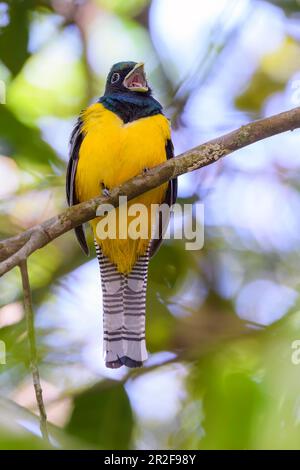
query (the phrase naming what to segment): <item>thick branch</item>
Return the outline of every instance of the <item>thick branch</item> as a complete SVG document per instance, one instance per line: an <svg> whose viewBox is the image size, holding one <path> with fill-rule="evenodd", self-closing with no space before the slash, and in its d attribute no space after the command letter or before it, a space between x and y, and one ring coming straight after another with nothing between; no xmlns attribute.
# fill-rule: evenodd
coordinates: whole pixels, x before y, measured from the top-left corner
<svg viewBox="0 0 300 470"><path fill-rule="evenodd" d="M27 258L30 254L71 229L94 218L98 206L104 203L110 203L117 208L119 196L126 195L130 200L182 174L193 171L210 164L233 152L253 143L280 133L295 129L300 127L300 106L289 111L275 115L271 117L250 123L234 131L192 149L179 156L149 170L146 174L140 175L113 189L109 197L100 196L72 207L57 216L50 219L19 235L3 241L0 244L0 276L19 264L23 260Z"/></svg>
<svg viewBox="0 0 300 470"><path fill-rule="evenodd" d="M31 293L28 272L27 263L26 259L20 263L20 269L21 273L24 297L24 304L26 317L30 354L30 366L32 374L36 398L40 416L40 427L42 435L46 442L49 442L49 438L47 426L47 417L43 400L43 397L37 361L37 355L34 322L34 317L32 305Z"/></svg>

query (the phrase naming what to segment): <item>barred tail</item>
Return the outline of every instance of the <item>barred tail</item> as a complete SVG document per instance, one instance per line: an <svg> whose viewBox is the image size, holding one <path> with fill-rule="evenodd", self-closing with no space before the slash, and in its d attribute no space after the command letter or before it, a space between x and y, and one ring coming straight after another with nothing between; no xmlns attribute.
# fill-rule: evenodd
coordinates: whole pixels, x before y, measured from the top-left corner
<svg viewBox="0 0 300 470"><path fill-rule="evenodd" d="M131 272L127 276L124 292L124 333L126 338L125 347L125 359L124 364L130 367L137 367L142 366L143 362L148 358L146 347L145 330L146 298L147 279L149 259L149 249L146 254L139 257Z"/></svg>
<svg viewBox="0 0 300 470"><path fill-rule="evenodd" d="M145 336L145 318L147 278L149 258L149 250L142 256L137 261L131 272L127 275L118 272L116 268L102 252L97 244L95 243L97 255L100 267L103 298L103 321L105 362L107 367L112 368L117 368L125 365L128 367L140 367L147 358L147 354Z"/></svg>
<svg viewBox="0 0 300 470"><path fill-rule="evenodd" d="M103 346L105 357L106 366L110 368L117 368L123 365L120 359L123 355L123 339L122 341L124 309L123 308L123 298L124 284L125 280L123 274L119 273L116 268L101 251L99 246L95 243L97 256L99 262L101 274L101 281L103 301Z"/></svg>

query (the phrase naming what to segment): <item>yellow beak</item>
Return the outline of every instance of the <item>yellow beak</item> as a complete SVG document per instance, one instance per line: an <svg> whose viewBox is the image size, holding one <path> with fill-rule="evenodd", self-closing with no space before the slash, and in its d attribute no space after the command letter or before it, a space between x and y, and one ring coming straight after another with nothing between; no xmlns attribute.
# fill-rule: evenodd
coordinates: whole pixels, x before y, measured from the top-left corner
<svg viewBox="0 0 300 470"><path fill-rule="evenodd" d="M141 92L147 92L148 90L147 80L146 79L144 69L144 64L145 63L141 62L137 64L136 64L132 70L127 74L123 82L123 85L128 89L132 91Z"/></svg>

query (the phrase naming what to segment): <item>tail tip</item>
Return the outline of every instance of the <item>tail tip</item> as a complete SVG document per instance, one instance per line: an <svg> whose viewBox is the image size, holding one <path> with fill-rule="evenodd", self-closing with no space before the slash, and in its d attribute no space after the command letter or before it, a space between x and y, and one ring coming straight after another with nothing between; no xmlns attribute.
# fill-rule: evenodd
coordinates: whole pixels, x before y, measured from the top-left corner
<svg viewBox="0 0 300 470"><path fill-rule="evenodd" d="M120 357L116 360L110 361L106 361L105 363L106 367L112 369L116 369L122 367L123 365L130 368L138 368L143 366L143 361L138 361L131 358L127 356L124 356Z"/></svg>
<svg viewBox="0 0 300 470"><path fill-rule="evenodd" d="M106 367L111 369L115 369L119 368L123 366L123 364L119 358L117 360L111 361L106 361L105 364Z"/></svg>
<svg viewBox="0 0 300 470"><path fill-rule="evenodd" d="M142 361L138 361L131 358L127 356L124 356L118 359L122 362L122 364L130 368L135 368L142 367L143 363Z"/></svg>

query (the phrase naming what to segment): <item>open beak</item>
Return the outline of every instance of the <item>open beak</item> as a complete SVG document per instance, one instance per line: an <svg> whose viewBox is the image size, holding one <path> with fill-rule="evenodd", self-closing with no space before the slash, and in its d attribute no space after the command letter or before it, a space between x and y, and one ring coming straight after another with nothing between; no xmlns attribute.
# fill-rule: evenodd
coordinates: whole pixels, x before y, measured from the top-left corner
<svg viewBox="0 0 300 470"><path fill-rule="evenodd" d="M123 82L123 85L128 89L132 91L143 92L147 92L148 90L147 82L145 76L144 67L144 63L140 63L136 64L134 68L127 74Z"/></svg>

